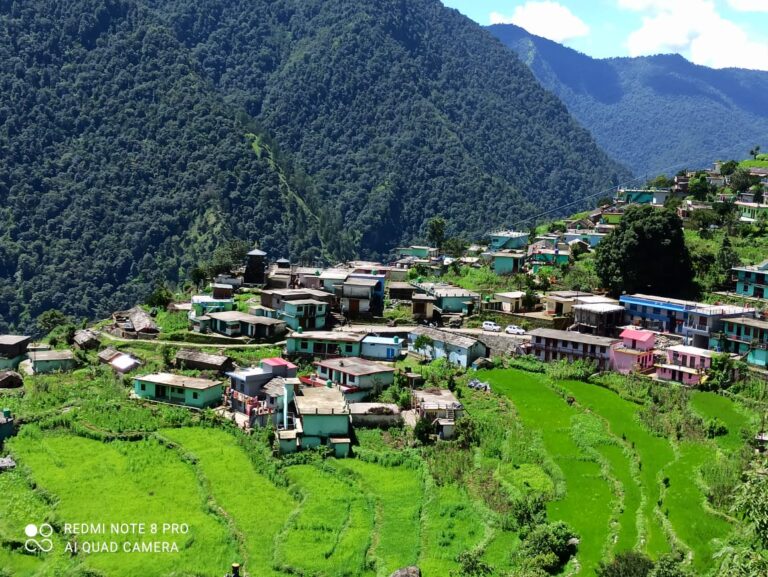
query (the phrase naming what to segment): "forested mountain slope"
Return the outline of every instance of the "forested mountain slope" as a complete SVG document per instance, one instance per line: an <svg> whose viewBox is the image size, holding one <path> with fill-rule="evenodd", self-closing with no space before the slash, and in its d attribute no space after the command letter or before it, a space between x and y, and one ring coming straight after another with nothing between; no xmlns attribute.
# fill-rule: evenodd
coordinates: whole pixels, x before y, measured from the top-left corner
<svg viewBox="0 0 768 577"><path fill-rule="evenodd" d="M572 113L594 136L600 145L614 158L628 166L638 175L655 175L674 164L674 171L686 165L691 168L709 165L714 159L743 158L754 145L764 143L768 128L768 108L765 104L768 91L768 72L739 69L713 69L693 64L677 54L632 58L595 59L544 38L533 35L514 25L493 25L487 29L518 54L534 73L540 82L560 98Z"/></svg>
<svg viewBox="0 0 768 577"><path fill-rule="evenodd" d="M480 27L434 0L247 0L42 0L32 3L0 0L0 259L0 331L54 307L79 316L100 314L144 296L158 277L175 282L226 238L239 238L258 243L271 254L295 258L376 256L420 234L426 218L441 212L458 232L473 234L582 197L623 178L627 172L608 159L558 100L542 89L524 65Z"/></svg>

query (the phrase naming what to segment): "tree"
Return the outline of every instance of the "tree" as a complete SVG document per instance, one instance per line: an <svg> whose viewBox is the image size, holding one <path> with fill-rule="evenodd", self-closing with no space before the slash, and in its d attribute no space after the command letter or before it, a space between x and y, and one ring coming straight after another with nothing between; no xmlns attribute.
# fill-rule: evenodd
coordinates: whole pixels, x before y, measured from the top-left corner
<svg viewBox="0 0 768 577"><path fill-rule="evenodd" d="M684 240L682 223L677 214L667 209L660 210L649 205L634 205L626 210L620 223L597 247L595 259L596 272L603 286L609 289L612 294L641 292L664 296L686 295L692 292L694 274L690 255Z"/></svg>
<svg viewBox="0 0 768 577"><path fill-rule="evenodd" d="M739 265L740 260L736 252L732 247L729 236L725 234L722 240L721 245L716 256L716 272L718 276L718 281L720 285L725 284L731 273L732 268Z"/></svg>
<svg viewBox="0 0 768 577"><path fill-rule="evenodd" d="M683 557L679 554L668 554L660 557L657 561L653 570L649 573L649 577L690 577L690 573L682 566Z"/></svg>
<svg viewBox="0 0 768 577"><path fill-rule="evenodd" d="M441 216L437 216L430 219L427 224L427 238L430 244L440 249L444 243L445 237L446 222Z"/></svg>
<svg viewBox="0 0 768 577"><path fill-rule="evenodd" d="M694 177L689 180L688 189L688 193L697 200L705 200L710 191L710 187L708 182L706 176L702 175L700 176Z"/></svg>
<svg viewBox="0 0 768 577"><path fill-rule="evenodd" d="M535 306L538 300L536 293L529 287L525 292L521 300L522 307L526 312L530 312Z"/></svg>
<svg viewBox="0 0 768 577"><path fill-rule="evenodd" d="M207 276L205 268L200 266L195 266L189 271L189 275L190 281L198 288L206 280Z"/></svg>
<svg viewBox="0 0 768 577"><path fill-rule="evenodd" d="M151 307L164 308L173 301L173 292L163 283L158 283L155 287L153 291L146 300L146 304Z"/></svg>
<svg viewBox="0 0 768 577"><path fill-rule="evenodd" d="M459 564L459 569L450 571L451 577L483 577L493 574L493 568L482 560L483 550L476 550L474 551L465 551L458 555L456 560Z"/></svg>
<svg viewBox="0 0 768 577"><path fill-rule="evenodd" d="M648 186L654 188L671 188L674 184L674 180L668 177L667 175L662 174L647 182Z"/></svg>
<svg viewBox="0 0 768 577"><path fill-rule="evenodd" d="M768 471L766 462L754 461L749 469L745 474L745 480L737 487L734 497L733 512L741 515L749 524L755 536L763 547L768 547Z"/></svg>
<svg viewBox="0 0 768 577"><path fill-rule="evenodd" d="M443 250L444 254L457 258L463 256L468 244L465 238L461 237L451 237L444 241L443 246Z"/></svg>
<svg viewBox="0 0 768 577"><path fill-rule="evenodd" d="M739 168L731 175L730 182L730 187L737 192L741 193L745 192L753 185L758 183L758 179L750 174L749 170L744 168Z"/></svg>
<svg viewBox="0 0 768 577"><path fill-rule="evenodd" d="M653 561L642 553L631 551L625 551L619 553L609 562L602 561L596 572L598 577L649 577L651 570L655 567Z"/></svg>
<svg viewBox="0 0 768 577"><path fill-rule="evenodd" d="M560 521L538 525L527 534L518 551L518 556L522 559L529 558L534 560L534 564L550 573L557 573L576 552L576 535L566 523Z"/></svg>
<svg viewBox="0 0 768 577"><path fill-rule="evenodd" d="M428 349L432 350L434 346L434 340L426 334L421 334L417 336L414 342L414 348L417 352L421 352L422 356L426 356L425 351Z"/></svg>
<svg viewBox="0 0 768 577"><path fill-rule="evenodd" d="M64 325L71 323L73 319L57 309L50 309L38 315L36 322L38 328L42 333L46 335L58 327Z"/></svg>
<svg viewBox="0 0 768 577"><path fill-rule="evenodd" d="M764 192L762 187L758 187L754 192L753 198L753 202L760 204L764 203Z"/></svg>
<svg viewBox="0 0 768 577"><path fill-rule="evenodd" d="M431 435L435 432L433 424L429 420L425 418L420 418L416 423L414 427L414 436L417 440L423 444L428 444L430 440Z"/></svg>
<svg viewBox="0 0 768 577"><path fill-rule="evenodd" d="M738 161L734 160L730 160L725 162L721 165L720 172L721 175L726 176L731 175L738 167Z"/></svg>
<svg viewBox="0 0 768 577"><path fill-rule="evenodd" d="M757 145L749 151L749 154L756 160L758 155L760 152L760 147L761 146Z"/></svg>

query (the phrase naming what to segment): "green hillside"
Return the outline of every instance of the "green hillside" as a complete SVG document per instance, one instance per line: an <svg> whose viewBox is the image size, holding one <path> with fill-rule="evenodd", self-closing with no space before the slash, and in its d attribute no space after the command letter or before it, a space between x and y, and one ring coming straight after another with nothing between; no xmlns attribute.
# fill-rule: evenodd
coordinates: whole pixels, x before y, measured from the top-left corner
<svg viewBox="0 0 768 577"><path fill-rule="evenodd" d="M768 130L768 110L765 106L765 94L768 89L768 72L737 69L713 69L693 64L677 54L632 58L595 59L544 38L533 35L515 25L494 25L487 29L519 55L543 85L557 95L611 156L631 168L638 176L710 165L713 159L741 158L752 146L763 143Z"/></svg>
<svg viewBox="0 0 768 577"><path fill-rule="evenodd" d="M344 0L92 0L23 2L0 0L0 223L0 330L28 328L32 318L53 307L78 316L100 314L132 303L149 292L157 279L179 282L218 245L235 238L258 244L272 255L303 259L382 255L400 243L420 236L427 216L440 213L453 223L451 233L475 234L584 197L623 179L627 172L609 159L555 97L543 90L523 64L475 24L434 0L368 2Z"/></svg>

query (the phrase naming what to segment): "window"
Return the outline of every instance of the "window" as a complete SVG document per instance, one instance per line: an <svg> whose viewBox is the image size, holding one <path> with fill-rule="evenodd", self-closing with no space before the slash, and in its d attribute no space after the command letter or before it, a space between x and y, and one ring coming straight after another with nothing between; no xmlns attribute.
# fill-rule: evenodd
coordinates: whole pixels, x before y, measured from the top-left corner
<svg viewBox="0 0 768 577"><path fill-rule="evenodd" d="M345 344L345 352L350 353L352 352L353 348L351 344L347 344L346 346Z"/></svg>
<svg viewBox="0 0 768 577"><path fill-rule="evenodd" d="M304 340L300 341L300 348L303 349L307 349L308 347L308 341Z"/></svg>
<svg viewBox="0 0 768 577"><path fill-rule="evenodd" d="M194 399L198 399L198 394L197 392L193 392L192 397Z"/></svg>
<svg viewBox="0 0 768 577"><path fill-rule="evenodd" d="M654 307L653 310L653 314L660 314L661 312L660 308L656 307Z"/></svg>
<svg viewBox="0 0 768 577"><path fill-rule="evenodd" d="M141 383L140 386L140 390L142 391L146 391L146 385L143 383Z"/></svg>
<svg viewBox="0 0 768 577"><path fill-rule="evenodd" d="M630 304L630 307L629 307L631 311L637 311L637 305L635 304Z"/></svg>
<svg viewBox="0 0 768 577"><path fill-rule="evenodd" d="M349 383L354 383L356 379L357 378L353 375L349 375L348 380Z"/></svg>

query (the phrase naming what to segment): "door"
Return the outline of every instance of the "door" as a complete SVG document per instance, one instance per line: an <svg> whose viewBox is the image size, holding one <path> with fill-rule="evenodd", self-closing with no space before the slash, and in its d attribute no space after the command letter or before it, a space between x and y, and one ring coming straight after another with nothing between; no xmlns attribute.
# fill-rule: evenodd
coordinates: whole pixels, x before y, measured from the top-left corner
<svg viewBox="0 0 768 577"><path fill-rule="evenodd" d="M395 349L393 348L387 348L386 356L387 360L391 360L394 359L395 355Z"/></svg>
<svg viewBox="0 0 768 577"><path fill-rule="evenodd" d="M350 310L350 314L351 316L355 315L360 312L359 311L359 300L357 299L350 299L349 302Z"/></svg>
<svg viewBox="0 0 768 577"><path fill-rule="evenodd" d="M155 388L155 397L160 398L166 398L167 396L167 389L165 385L156 385Z"/></svg>

